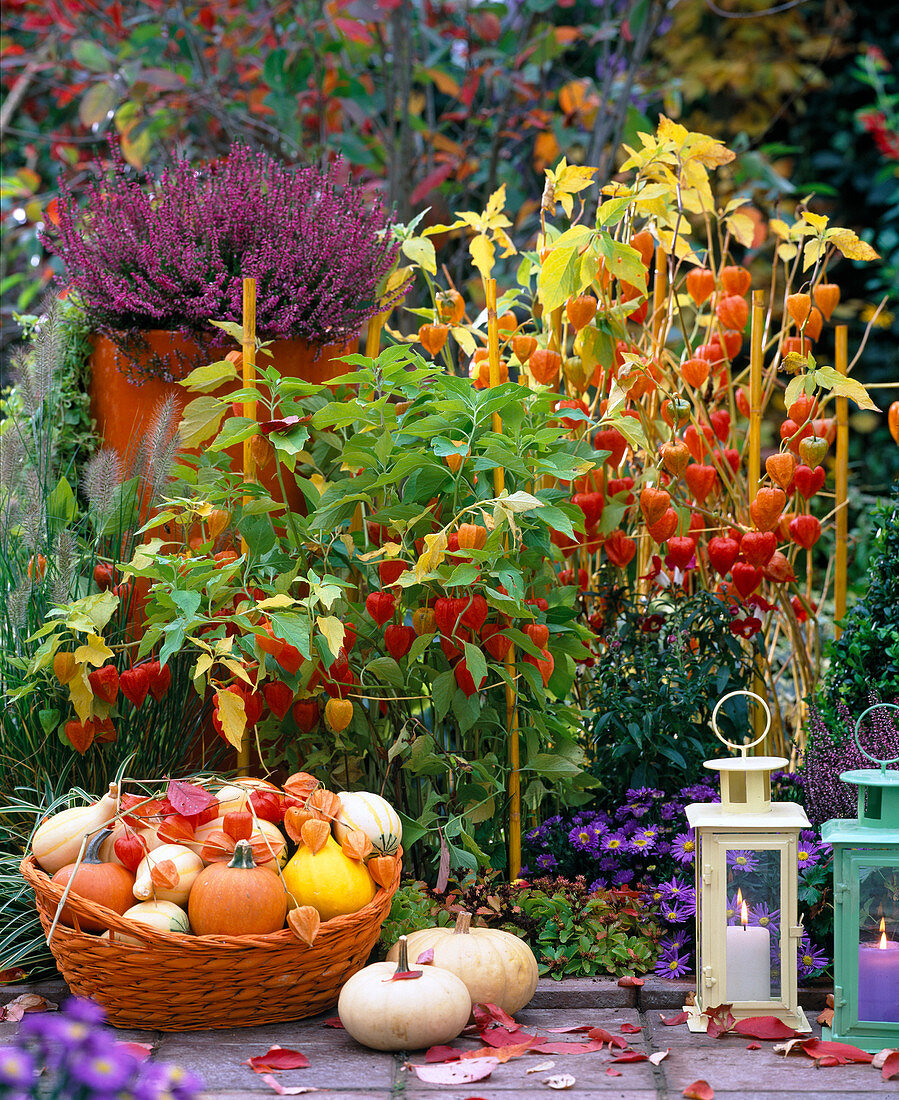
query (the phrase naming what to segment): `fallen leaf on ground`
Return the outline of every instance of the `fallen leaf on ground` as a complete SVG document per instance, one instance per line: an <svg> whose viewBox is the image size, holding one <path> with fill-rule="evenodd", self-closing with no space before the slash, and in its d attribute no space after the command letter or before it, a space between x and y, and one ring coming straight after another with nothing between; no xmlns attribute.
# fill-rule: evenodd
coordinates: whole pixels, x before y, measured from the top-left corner
<svg viewBox="0 0 899 1100"><path fill-rule="evenodd" d="M746 1050L756 1050L761 1049L761 1045L754 1042L754 1043L747 1044Z"/></svg>
<svg viewBox="0 0 899 1100"><path fill-rule="evenodd" d="M426 1063L443 1063L453 1061L457 1061L461 1057L462 1051L448 1045L438 1045L430 1047L426 1052L425 1057Z"/></svg>
<svg viewBox="0 0 899 1100"><path fill-rule="evenodd" d="M685 1023L689 1018L689 1013L683 1011L673 1017L667 1018L660 1013L659 1016L661 1022L666 1026L672 1026Z"/></svg>
<svg viewBox="0 0 899 1100"><path fill-rule="evenodd" d="M899 1076L899 1050L893 1050L888 1055L884 1061L882 1068L882 1080L889 1080Z"/></svg>
<svg viewBox="0 0 899 1100"><path fill-rule="evenodd" d="M657 1065L666 1058L667 1058L670 1052L670 1048L665 1049L667 1050L657 1052L650 1055L648 1059L653 1065Z"/></svg>
<svg viewBox="0 0 899 1100"><path fill-rule="evenodd" d="M833 994L828 994L825 1001L826 1006L817 1017L817 1022L824 1026L832 1026L834 1015L834 998Z"/></svg>
<svg viewBox="0 0 899 1100"><path fill-rule="evenodd" d="M610 1048L615 1047L622 1049L626 1049L628 1042L621 1037L612 1034L605 1029L597 1027L592 1029L588 1033L590 1038L595 1039L602 1042L609 1043Z"/></svg>
<svg viewBox="0 0 899 1100"><path fill-rule="evenodd" d="M517 1030L512 1031L504 1027L491 1027L480 1032L480 1038L491 1047L497 1047L517 1045L527 1041L533 1045L533 1041L539 1041L546 1038Z"/></svg>
<svg viewBox="0 0 899 1100"><path fill-rule="evenodd" d="M144 1043L133 1041L122 1041L116 1043L117 1048L123 1049L139 1062L145 1061L152 1053L153 1047L153 1043Z"/></svg>
<svg viewBox="0 0 899 1100"><path fill-rule="evenodd" d="M629 975L626 975L618 979L617 985L624 988L637 987L642 987L645 983L644 979Z"/></svg>
<svg viewBox="0 0 899 1100"><path fill-rule="evenodd" d="M27 972L20 968L15 967L1 970L0 971L0 984L8 984L22 982L27 976Z"/></svg>
<svg viewBox="0 0 899 1100"><path fill-rule="evenodd" d="M618 1077L622 1076L622 1072L618 1070L611 1066L606 1069L606 1075L613 1077Z"/></svg>
<svg viewBox="0 0 899 1100"><path fill-rule="evenodd" d="M337 1016L324 1020L321 1026L324 1028L333 1028L342 1029L345 1027Z"/></svg>
<svg viewBox="0 0 899 1100"><path fill-rule="evenodd" d="M275 1078L268 1074L264 1074L260 1079L272 1088L275 1093L279 1095L292 1096L301 1095L320 1091L317 1087L305 1086L284 1086Z"/></svg>
<svg viewBox="0 0 899 1100"><path fill-rule="evenodd" d="M797 1036L801 1034L773 1016L748 1017L734 1023L732 1030L747 1037L766 1040L783 1040Z"/></svg>
<svg viewBox="0 0 899 1100"><path fill-rule="evenodd" d="M482 1030L495 1023L512 1030L517 1030L521 1028L512 1017L498 1006L491 1003L480 1003L474 1005L472 1011L476 1026Z"/></svg>
<svg viewBox="0 0 899 1100"><path fill-rule="evenodd" d="M627 1050L611 1059L612 1063L634 1063L647 1061L648 1057L645 1053Z"/></svg>
<svg viewBox="0 0 899 1100"><path fill-rule="evenodd" d="M499 1063L496 1057L473 1059L446 1064L411 1064L410 1068L415 1072L419 1079L428 1083L441 1084L466 1084L488 1078Z"/></svg>
<svg viewBox="0 0 899 1100"><path fill-rule="evenodd" d="M700 1079L687 1086L683 1091L682 1095L689 1100L713 1100L714 1096L714 1089L704 1080Z"/></svg>
<svg viewBox="0 0 899 1100"><path fill-rule="evenodd" d="M557 1090L565 1090L574 1086L576 1082L576 1078L569 1074L564 1074L544 1079L542 1083L550 1088Z"/></svg>
<svg viewBox="0 0 899 1100"><path fill-rule="evenodd" d="M37 994L22 994L6 1004L0 1010L0 1020L6 1020L16 1022L21 1020L26 1013L32 1013L56 1010L58 1005Z"/></svg>
<svg viewBox="0 0 899 1100"><path fill-rule="evenodd" d="M555 1034L578 1033L588 1033L591 1029L591 1025L579 1025L575 1026L555 1028L545 1028L544 1030L548 1033Z"/></svg>
<svg viewBox="0 0 899 1100"><path fill-rule="evenodd" d="M641 1032L644 1029L640 1026L629 1023L623 1023L619 1029L622 1034L633 1034Z"/></svg>
<svg viewBox="0 0 899 1100"><path fill-rule="evenodd" d="M591 1041L583 1043L567 1043L542 1041L532 1046L533 1050L538 1053L561 1055L570 1055L593 1052L601 1050L605 1042L597 1039L591 1039Z"/></svg>
<svg viewBox="0 0 899 1100"><path fill-rule="evenodd" d="M551 1061L545 1061L547 1062L542 1062L537 1065L527 1068L525 1072L529 1075L540 1072L545 1072L555 1067L555 1062Z"/></svg>
<svg viewBox="0 0 899 1100"><path fill-rule="evenodd" d="M871 1064L873 1068L881 1069L886 1059L898 1048L884 1048L873 1055Z"/></svg>
<svg viewBox="0 0 899 1100"><path fill-rule="evenodd" d="M300 1052L278 1046L272 1046L266 1054L252 1057L240 1064L249 1066L255 1073L268 1073L272 1071L278 1071L305 1068L309 1066L308 1058Z"/></svg>
<svg viewBox="0 0 899 1100"><path fill-rule="evenodd" d="M469 1060L489 1057L494 1058L502 1064L514 1059L518 1058L535 1049L532 1042L528 1041L515 1045L508 1045L497 1047L486 1046L461 1053L457 1060Z"/></svg>
<svg viewBox="0 0 899 1100"><path fill-rule="evenodd" d="M825 1041L812 1037L805 1039L801 1039L798 1044L805 1054L819 1062L823 1059L829 1059L825 1064L831 1064L870 1063L873 1058L872 1054L852 1045L831 1041ZM830 1057L836 1059L834 1063L829 1062Z"/></svg>

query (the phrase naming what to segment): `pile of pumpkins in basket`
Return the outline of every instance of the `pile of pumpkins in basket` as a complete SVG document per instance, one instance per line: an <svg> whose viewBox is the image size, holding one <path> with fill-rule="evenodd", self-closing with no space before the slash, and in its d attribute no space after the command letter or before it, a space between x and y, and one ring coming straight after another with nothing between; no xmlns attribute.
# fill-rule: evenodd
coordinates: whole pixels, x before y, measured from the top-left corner
<svg viewBox="0 0 899 1100"><path fill-rule="evenodd" d="M120 793L114 784L107 795L89 806L68 808L46 818L33 833L32 850L37 864L68 892L159 931L201 935L252 936L276 932L288 924L300 938L311 944L320 922L358 911L372 901L379 886L392 883L400 856L401 822L394 808L379 795L367 792L331 793L307 773L296 773L280 787L263 780L169 782L165 792L155 796ZM82 931L125 939L124 934L108 932L99 916L77 918ZM58 918L65 925L74 925L73 914L64 906ZM297 849L288 860L289 840Z"/></svg>

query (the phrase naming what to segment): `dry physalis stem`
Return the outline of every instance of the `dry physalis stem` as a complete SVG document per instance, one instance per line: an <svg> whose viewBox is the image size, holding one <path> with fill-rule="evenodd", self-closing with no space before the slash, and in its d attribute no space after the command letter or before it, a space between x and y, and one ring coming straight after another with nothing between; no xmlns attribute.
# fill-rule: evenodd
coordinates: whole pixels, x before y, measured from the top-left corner
<svg viewBox="0 0 899 1100"><path fill-rule="evenodd" d="M301 831L302 842L315 854L323 848L330 835L330 829L327 823L323 821L309 820L303 824Z"/></svg>
<svg viewBox="0 0 899 1100"><path fill-rule="evenodd" d="M350 830L345 836L341 845L343 852L351 859L362 862L374 849L371 840L362 830Z"/></svg>
<svg viewBox="0 0 899 1100"><path fill-rule="evenodd" d="M288 924L296 937L307 945L312 946L320 928L321 920L318 912L313 906L302 906L290 911L287 918Z"/></svg>

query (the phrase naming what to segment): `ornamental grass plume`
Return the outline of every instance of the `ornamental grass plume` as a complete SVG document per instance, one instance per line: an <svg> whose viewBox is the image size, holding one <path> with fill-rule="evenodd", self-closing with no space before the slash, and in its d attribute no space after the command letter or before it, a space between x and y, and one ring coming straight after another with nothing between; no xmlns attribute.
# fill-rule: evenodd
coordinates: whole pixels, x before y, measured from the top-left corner
<svg viewBox="0 0 899 1100"><path fill-rule="evenodd" d="M347 341L379 309L378 292L382 279L394 264L399 246L391 238L392 218L379 199L369 203L358 185L337 183L343 169L339 162L324 173L314 167L295 169L266 154L235 143L223 160L198 168L182 160L158 177L136 178L113 143L110 168L81 192L62 185L57 226L45 234L45 245L63 260L70 288L76 291L98 331L133 333L153 329L177 330L189 335L213 334L208 319L241 322L242 277L257 278L257 331L265 339L301 337L313 345Z"/></svg>

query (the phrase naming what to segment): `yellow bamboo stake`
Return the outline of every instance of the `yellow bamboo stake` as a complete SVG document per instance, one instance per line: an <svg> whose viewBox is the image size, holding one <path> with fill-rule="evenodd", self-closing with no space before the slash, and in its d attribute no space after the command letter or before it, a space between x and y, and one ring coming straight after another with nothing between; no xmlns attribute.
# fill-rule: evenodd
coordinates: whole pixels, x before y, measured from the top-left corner
<svg viewBox="0 0 899 1100"><path fill-rule="evenodd" d="M651 358L656 358L660 350L660 341L667 310L667 264L666 255L662 247L658 246L656 251L652 298L651 332L652 338ZM636 588L639 595L649 594L650 584L648 577L653 545L652 541L646 530L642 530L639 535L636 562ZM651 395L649 413L650 419L654 419L658 409L658 397L656 391Z"/></svg>
<svg viewBox="0 0 899 1100"><path fill-rule="evenodd" d="M515 647L511 644L505 660L505 666L509 680L505 688L507 723L510 742L510 766L509 789L510 808L509 827L509 872L512 881L519 876L521 864L521 811L520 788L519 723L514 690L512 686L516 673ZM488 356L490 384L493 388L500 384L499 332L497 322L496 293L496 281L489 278L486 282L486 293L488 324ZM505 489L503 467L497 465L494 469L494 492L498 497ZM499 413L493 412L492 429L498 435L502 430L502 421Z"/></svg>
<svg viewBox="0 0 899 1100"><path fill-rule="evenodd" d="M761 455L762 387L764 325L764 292L756 289L752 294L750 340L750 368L749 391L750 416L749 435L749 451L747 477L748 493L747 509L756 496L760 477ZM753 709L752 725L756 737L760 734L764 720L764 711L759 705ZM753 679L753 691L761 697L765 696L765 682L761 672L757 667ZM762 753L765 745L759 745L755 751ZM756 657L757 666L760 659Z"/></svg>
<svg viewBox="0 0 899 1100"><path fill-rule="evenodd" d="M379 355L381 333L387 314L380 313L369 319L366 334L365 355L370 358L375 358Z"/></svg>
<svg viewBox="0 0 899 1100"><path fill-rule="evenodd" d="M846 615L847 585L848 510L848 454L849 448L848 425L848 398L836 397L836 419L837 423L835 495L836 535L834 580L835 592L835 637L839 638L842 632L838 622ZM840 324L836 328L835 367L841 374L846 375L848 368L848 327Z"/></svg>
<svg viewBox="0 0 899 1100"><path fill-rule="evenodd" d="M256 344L256 280L252 278L243 278L242 324L243 331L242 350L242 376L243 388L255 390L256 382L255 362ZM245 775L249 773L250 755L250 735L245 729L240 748L237 751L237 764L240 774ZM255 480L255 465L251 443L252 437L243 442L243 467L245 481ZM243 403L243 415L255 421L257 413L257 404L255 399L245 399ZM246 555L248 548L246 542L243 538L241 542L242 553ZM244 505L249 504L250 496L244 496Z"/></svg>

